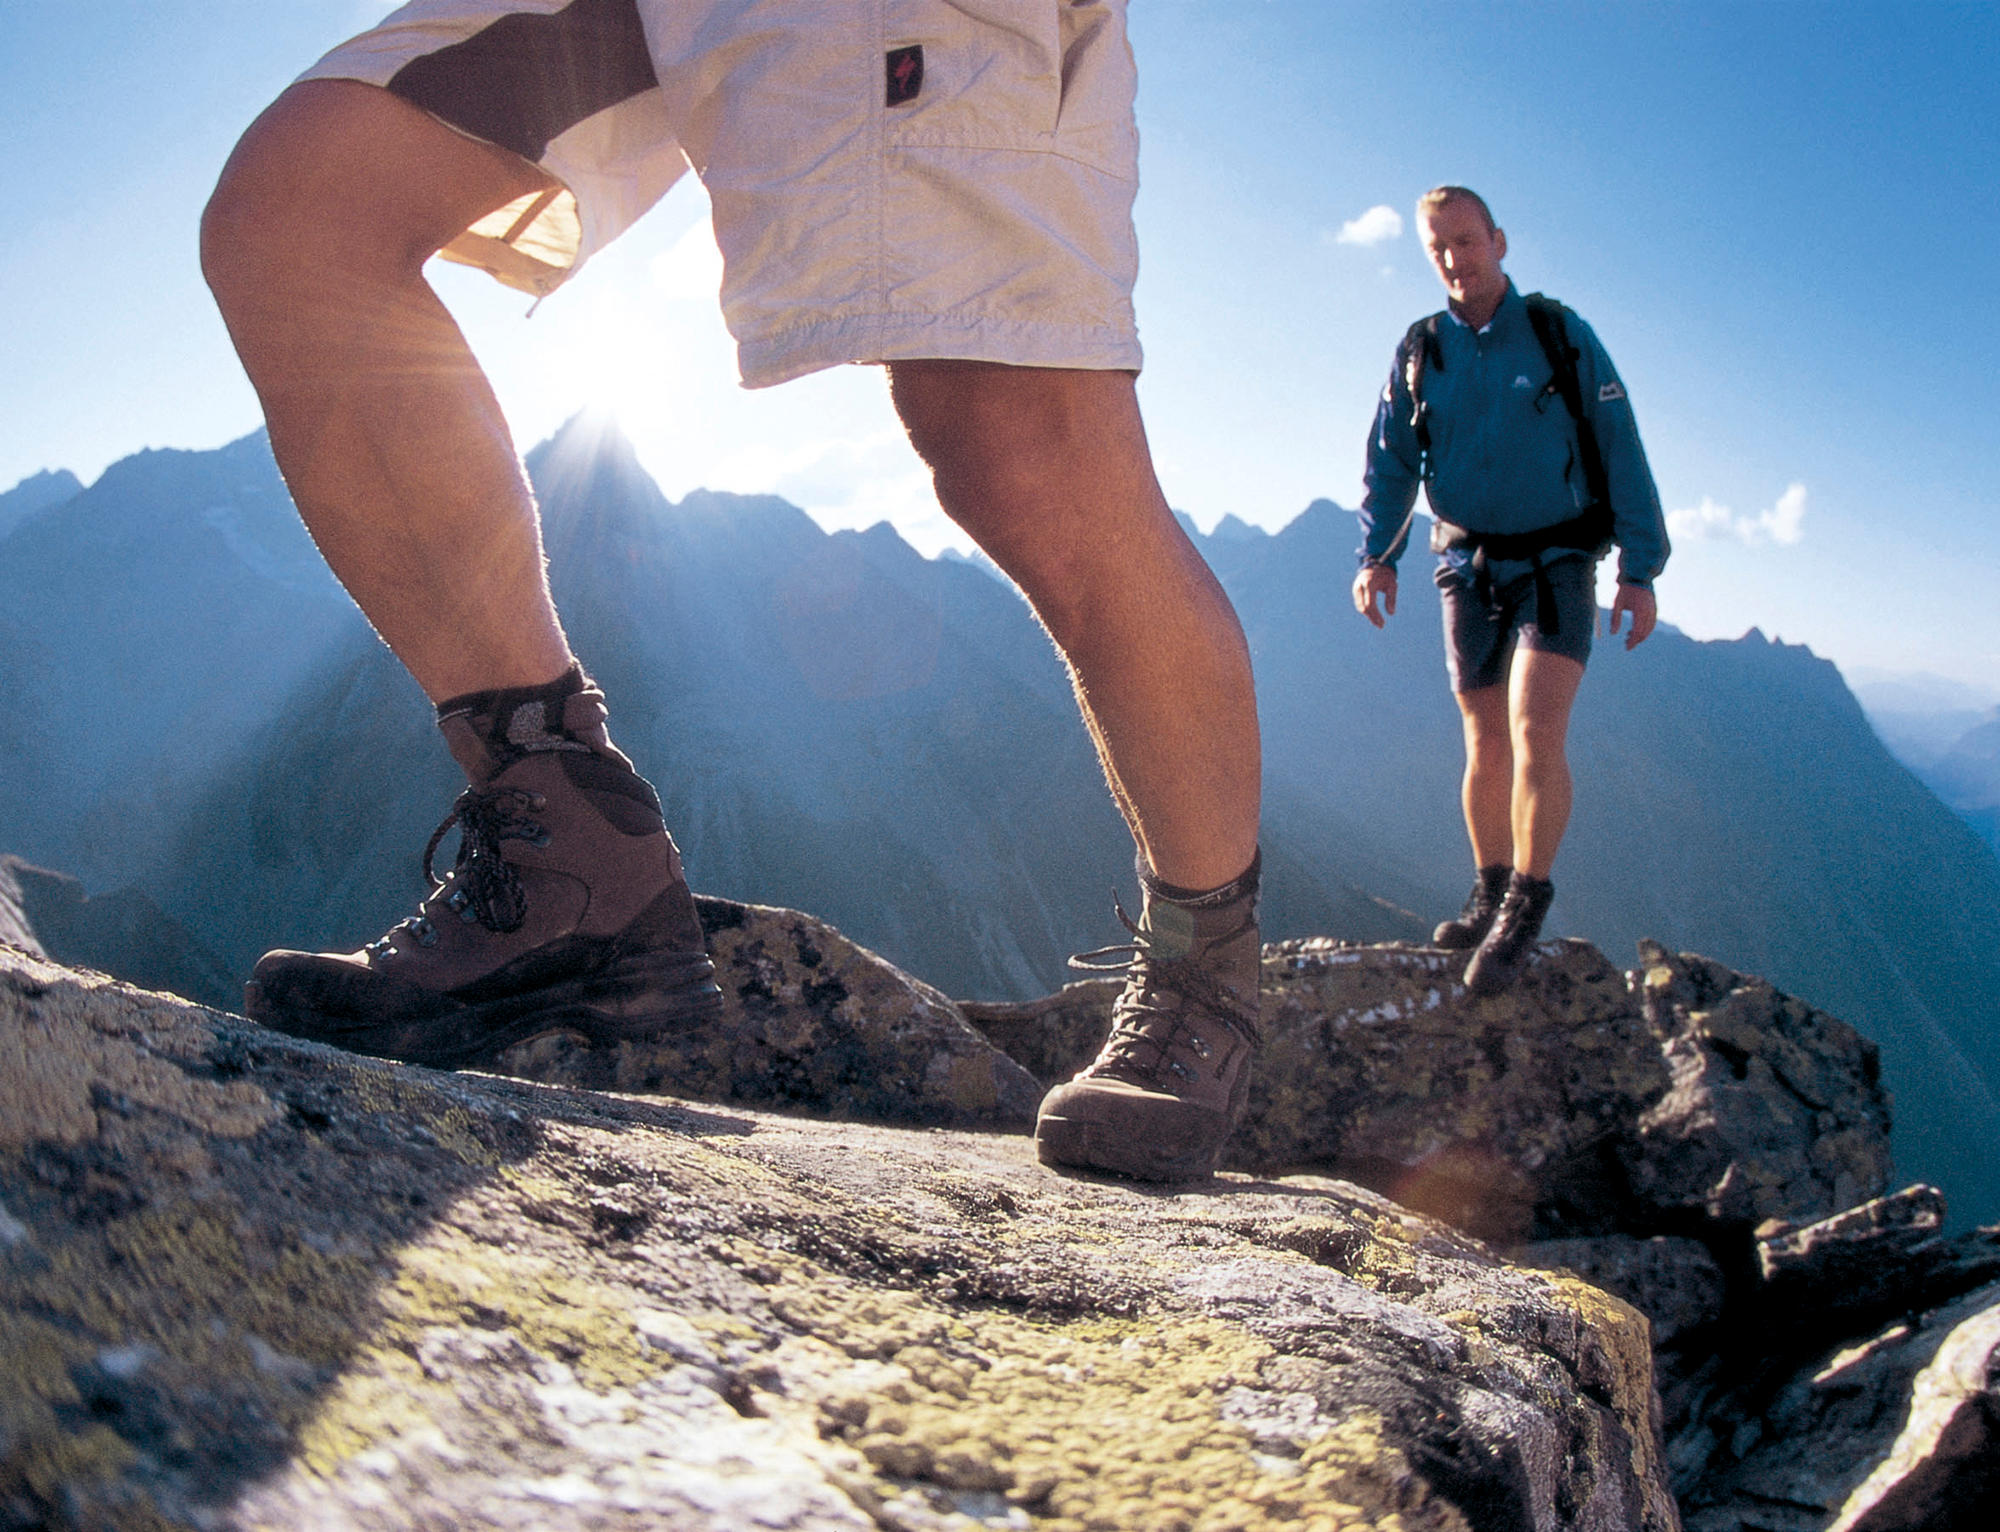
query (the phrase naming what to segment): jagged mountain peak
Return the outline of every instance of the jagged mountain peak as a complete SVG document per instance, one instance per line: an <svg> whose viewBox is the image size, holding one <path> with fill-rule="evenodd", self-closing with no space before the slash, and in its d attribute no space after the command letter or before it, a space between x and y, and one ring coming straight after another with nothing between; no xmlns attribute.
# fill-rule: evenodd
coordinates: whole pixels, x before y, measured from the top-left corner
<svg viewBox="0 0 2000 1532"><path fill-rule="evenodd" d="M777 547L791 547L801 542L823 540L827 535L806 511L777 495L753 494L697 488L670 506L670 520L685 532L730 533L752 539L770 539Z"/></svg>
<svg viewBox="0 0 2000 1532"><path fill-rule="evenodd" d="M1359 541L1359 533L1353 512L1322 496L1314 500L1275 534L1275 540L1294 550L1305 548L1351 550Z"/></svg>
<svg viewBox="0 0 2000 1532"><path fill-rule="evenodd" d="M1264 530L1245 521L1233 513L1226 513L1218 522L1209 536L1219 541L1257 541L1269 536Z"/></svg>
<svg viewBox="0 0 2000 1532"><path fill-rule="evenodd" d="M82 491L83 485L69 469L40 471L23 479L12 488L0 494L0 538L4 538L16 527L42 512L63 504Z"/></svg>

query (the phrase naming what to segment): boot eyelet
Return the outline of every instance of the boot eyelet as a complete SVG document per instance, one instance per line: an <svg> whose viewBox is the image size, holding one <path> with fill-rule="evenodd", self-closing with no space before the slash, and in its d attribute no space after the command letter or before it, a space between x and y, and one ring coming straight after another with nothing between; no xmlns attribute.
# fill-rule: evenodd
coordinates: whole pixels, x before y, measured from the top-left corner
<svg viewBox="0 0 2000 1532"><path fill-rule="evenodd" d="M530 837L528 843L536 849L546 849L551 843L551 834L545 829L540 829L536 834Z"/></svg>
<svg viewBox="0 0 2000 1532"><path fill-rule="evenodd" d="M1203 1038L1197 1035L1190 1034L1190 1046L1197 1056L1204 1060L1211 1058L1211 1050Z"/></svg>
<svg viewBox="0 0 2000 1532"><path fill-rule="evenodd" d="M427 919L422 919L415 923L413 930L419 945L426 948L434 946L438 939L438 933L434 925Z"/></svg>
<svg viewBox="0 0 2000 1532"><path fill-rule="evenodd" d="M1186 1067L1178 1059L1169 1062L1169 1067L1171 1071L1186 1080L1192 1081L1196 1078L1193 1072Z"/></svg>

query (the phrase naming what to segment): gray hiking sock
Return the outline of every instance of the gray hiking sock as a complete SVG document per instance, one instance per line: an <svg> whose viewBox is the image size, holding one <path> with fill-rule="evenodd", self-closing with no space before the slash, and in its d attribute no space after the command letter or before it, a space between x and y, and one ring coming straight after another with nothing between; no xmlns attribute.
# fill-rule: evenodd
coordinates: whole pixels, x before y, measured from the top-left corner
<svg viewBox="0 0 2000 1532"><path fill-rule="evenodd" d="M608 714L603 693L575 662L560 678L537 686L495 689L464 694L437 704L437 721L455 758L475 785L489 779L525 755L553 751L589 752L609 758L629 770L632 763L611 743L606 725Z"/></svg>
<svg viewBox="0 0 2000 1532"><path fill-rule="evenodd" d="M436 714L440 726L453 717L463 717L484 737L522 749L551 748L576 748L580 742L564 738L563 719L567 700L591 687L580 664L573 663L560 677L540 685L475 691L437 703Z"/></svg>
<svg viewBox="0 0 2000 1532"><path fill-rule="evenodd" d="M1164 882L1139 857L1136 868L1143 896L1140 927L1148 934L1161 958L1175 959L1242 933L1247 926L1254 929L1261 874L1261 847L1247 869L1237 877L1210 890L1192 890Z"/></svg>

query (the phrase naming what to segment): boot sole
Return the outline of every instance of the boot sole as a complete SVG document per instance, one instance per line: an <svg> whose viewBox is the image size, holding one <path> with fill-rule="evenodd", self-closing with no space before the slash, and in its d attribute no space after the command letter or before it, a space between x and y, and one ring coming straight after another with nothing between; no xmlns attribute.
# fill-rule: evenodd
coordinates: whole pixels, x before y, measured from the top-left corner
<svg viewBox="0 0 2000 1532"><path fill-rule="evenodd" d="M1165 1182L1201 1180L1211 1178L1220 1149L1173 1154L1146 1147L1127 1134L1115 1132L1100 1122L1046 1115L1038 1119L1035 1135L1038 1160L1049 1167L1100 1171L1136 1179Z"/></svg>
<svg viewBox="0 0 2000 1532"><path fill-rule="evenodd" d="M577 1032L595 1047L614 1047L623 1042L644 1042L721 1014L724 996L713 978L714 964L705 954L664 965L656 956L640 955L569 980L475 1004L463 1004L422 1021L367 1022L268 1002L256 980L246 984L246 1016L288 1034L355 1052L448 1070L488 1061L522 1042L559 1032ZM453 1036L433 1047L423 1046L412 1034L428 1029Z"/></svg>

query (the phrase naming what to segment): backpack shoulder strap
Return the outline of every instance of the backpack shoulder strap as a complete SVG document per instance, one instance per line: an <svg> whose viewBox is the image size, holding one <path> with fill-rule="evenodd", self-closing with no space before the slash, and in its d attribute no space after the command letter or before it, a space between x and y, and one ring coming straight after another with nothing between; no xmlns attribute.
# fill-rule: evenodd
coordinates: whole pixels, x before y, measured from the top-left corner
<svg viewBox="0 0 2000 1532"><path fill-rule="evenodd" d="M1552 372L1549 390L1558 394L1574 419L1581 422L1584 416L1580 377L1577 366L1581 354L1570 341L1567 321L1569 310L1559 301L1537 292L1524 297L1530 323Z"/></svg>
<svg viewBox="0 0 2000 1532"><path fill-rule="evenodd" d="M1429 369L1442 370L1444 363L1438 337L1440 314L1435 313L1413 322L1397 349L1398 365L1412 402L1411 424L1415 433L1423 466L1427 471L1430 443L1426 405L1422 393L1424 377Z"/></svg>
<svg viewBox="0 0 2000 1532"><path fill-rule="evenodd" d="M1553 373L1549 389L1561 397L1575 425L1586 491L1594 506L1610 507L1608 480L1594 426L1585 409L1578 365L1580 353L1570 339L1568 321L1571 311L1559 301L1539 292L1524 296L1530 323Z"/></svg>

